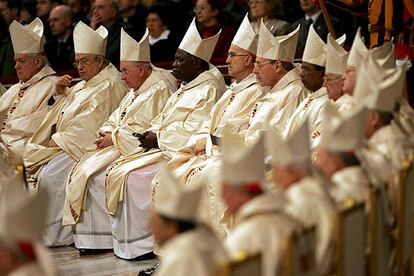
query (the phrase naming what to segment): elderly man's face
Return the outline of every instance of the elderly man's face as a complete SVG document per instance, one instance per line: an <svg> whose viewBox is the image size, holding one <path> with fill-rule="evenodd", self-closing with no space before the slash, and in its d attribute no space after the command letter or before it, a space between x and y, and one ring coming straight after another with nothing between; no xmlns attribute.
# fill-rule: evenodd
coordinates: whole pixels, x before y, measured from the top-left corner
<svg viewBox="0 0 414 276"><path fill-rule="evenodd" d="M268 59L258 57L256 60L255 64L254 71L253 71L262 86L268 86L273 87L278 81L277 73L278 67L278 61L274 62Z"/></svg>
<svg viewBox="0 0 414 276"><path fill-rule="evenodd" d="M321 89L324 80L323 78L324 74L324 70L319 68L312 64L306 62L302 62L302 69L300 74L303 85L309 90L313 92L317 91L320 87Z"/></svg>
<svg viewBox="0 0 414 276"><path fill-rule="evenodd" d="M343 94L342 85L342 81L341 76L339 76L335 74L330 73L326 73L324 77L324 79L323 86L327 88L328 92L328 97L331 99L335 101L339 99Z"/></svg>
<svg viewBox="0 0 414 276"><path fill-rule="evenodd" d="M117 14L117 10L111 5L111 0L96 0L95 2L93 14L98 20L101 24L108 27L113 21L115 18Z"/></svg>
<svg viewBox="0 0 414 276"><path fill-rule="evenodd" d="M40 55L30 54L15 54L14 59L15 63L15 67L18 79L23 82L26 82L32 78L36 73L40 71L41 67L41 61L42 57Z"/></svg>
<svg viewBox="0 0 414 276"><path fill-rule="evenodd" d="M194 67L195 65L193 61L193 57L188 53L180 49L177 49L177 51L175 55L175 60L172 66L172 74L179 80L184 81L188 81L194 74Z"/></svg>
<svg viewBox="0 0 414 276"><path fill-rule="evenodd" d="M133 89L136 90L142 85L145 80L145 70L142 63L127 61L121 61L120 65L121 75L122 81L123 79L128 86L128 87Z"/></svg>
<svg viewBox="0 0 414 276"><path fill-rule="evenodd" d="M49 15L50 12L52 8L52 4L51 0L37 0L37 4L36 6L37 12L37 16L41 17Z"/></svg>
<svg viewBox="0 0 414 276"><path fill-rule="evenodd" d="M76 54L75 57L75 63L78 70L80 76L83 80L88 81L100 72L104 62L103 57L97 57L96 55L90 54Z"/></svg>
<svg viewBox="0 0 414 276"><path fill-rule="evenodd" d="M348 66L346 72L343 74L342 79L342 90L346 93L352 96L356 81L356 71L354 67L350 66Z"/></svg>
<svg viewBox="0 0 414 276"><path fill-rule="evenodd" d="M237 79L238 75L242 74L242 73L246 72L246 68L251 55L247 51L237 46L232 44L228 52L228 56L226 60L226 62L228 65L228 75Z"/></svg>
<svg viewBox="0 0 414 276"><path fill-rule="evenodd" d="M59 7L57 7L53 9L52 10L49 17L49 25L53 36L57 36L64 35L66 31L70 28L71 28L71 21L69 17L64 16L64 10Z"/></svg>

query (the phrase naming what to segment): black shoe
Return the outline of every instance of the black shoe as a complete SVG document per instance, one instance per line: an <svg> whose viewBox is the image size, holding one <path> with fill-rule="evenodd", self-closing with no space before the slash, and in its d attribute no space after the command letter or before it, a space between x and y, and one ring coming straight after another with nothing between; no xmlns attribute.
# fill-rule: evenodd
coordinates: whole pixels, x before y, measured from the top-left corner
<svg viewBox="0 0 414 276"><path fill-rule="evenodd" d="M113 250L111 249L92 249L80 248L79 251L80 256L90 255L95 254L101 254L105 253L110 252Z"/></svg>
<svg viewBox="0 0 414 276"><path fill-rule="evenodd" d="M136 276L145 276L152 275L156 270L159 265L159 263L158 263L152 267L139 271L138 275Z"/></svg>

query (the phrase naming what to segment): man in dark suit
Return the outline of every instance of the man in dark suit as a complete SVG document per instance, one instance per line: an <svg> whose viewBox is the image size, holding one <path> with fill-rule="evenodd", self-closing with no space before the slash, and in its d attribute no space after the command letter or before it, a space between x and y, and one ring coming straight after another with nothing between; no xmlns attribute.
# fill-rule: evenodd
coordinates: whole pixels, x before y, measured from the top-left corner
<svg viewBox="0 0 414 276"><path fill-rule="evenodd" d="M91 19L90 26L94 31L102 24L108 31L107 44L106 49L106 53L105 57L115 66L119 66L120 46L120 33L122 25L121 19L119 15L119 4L118 0L95 0L93 14Z"/></svg>
<svg viewBox="0 0 414 276"><path fill-rule="evenodd" d="M74 49L72 31L72 14L69 6L63 5L58 5L51 10L49 17L49 25L52 33L52 37L45 45L45 53L52 68L58 71L61 70L68 70L73 69L72 64L74 60Z"/></svg>
<svg viewBox="0 0 414 276"><path fill-rule="evenodd" d="M299 35L297 47L297 51L303 52L305 46L308 33L310 25L313 24L315 29L318 34L324 41L326 43L327 39L328 29L325 22L321 9L318 2L313 0L299 0L301 8L305 12L305 16L291 25L294 30L300 24L301 26L299 31ZM341 23L338 19L331 16L331 20L337 37L343 34L343 27Z"/></svg>

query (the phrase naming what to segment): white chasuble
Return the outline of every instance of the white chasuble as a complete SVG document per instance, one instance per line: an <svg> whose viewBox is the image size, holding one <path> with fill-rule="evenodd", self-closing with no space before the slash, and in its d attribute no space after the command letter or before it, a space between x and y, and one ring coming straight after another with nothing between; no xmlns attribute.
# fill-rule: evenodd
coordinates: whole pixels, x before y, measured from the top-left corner
<svg viewBox="0 0 414 276"><path fill-rule="evenodd" d="M82 207L86 201L86 189L89 177L102 170L118 159L122 158L127 155L137 154L143 151L137 137L132 136L135 132L141 134L151 127L151 120L159 114L174 90L175 78L166 71L156 68L144 82L139 89L135 90L131 89L129 93L125 96L118 108L113 112L109 118L100 129L100 132L110 132L111 134L113 145L103 149L89 152L81 159L71 173L66 188L66 195L63 222L64 225L76 223L80 216Z"/></svg>
<svg viewBox="0 0 414 276"><path fill-rule="evenodd" d="M106 207L109 214L115 214L119 202L123 200L124 193L123 189L130 172L168 159L187 143L188 139L202 126L204 122L210 118L210 113L219 95L222 95L225 89L225 85L222 79L217 77L210 71L205 71L192 81L181 86L168 100L162 112L151 122L152 126L149 130L156 133L159 149L152 149L148 151L125 156L117 160L108 167L105 190L106 192Z"/></svg>
<svg viewBox="0 0 414 276"><path fill-rule="evenodd" d="M62 100L46 117L27 145L25 152L24 160L28 173L36 178L39 170L44 164L60 153L65 152L75 161L79 161L86 152L95 150L94 140L98 137L98 131L100 127L119 104L127 91L127 88L121 80L119 73L113 65L109 64L96 75L87 82L82 81L69 89L67 98ZM47 148L47 144L50 138L54 140L58 147Z"/></svg>
<svg viewBox="0 0 414 276"><path fill-rule="evenodd" d="M309 127L310 134L311 148L314 148L318 146L320 142L320 137L324 131L321 126L324 118L324 111L326 104L330 101L327 95L327 91L325 87L321 87L320 89L312 93L304 100L300 104L287 122L286 126L282 133L281 132L283 138L287 139L296 132L299 127L307 120Z"/></svg>
<svg viewBox="0 0 414 276"><path fill-rule="evenodd" d="M284 257L284 243L289 236L294 230L299 228L298 224L286 214L283 210L286 204L286 202L280 194L275 194L265 193L254 198L243 205L237 212L235 216L235 225L232 231L228 235L225 241L225 244L232 258L242 255L253 255L258 253L262 253L262 275L267 276L280 275Z"/></svg>
<svg viewBox="0 0 414 276"><path fill-rule="evenodd" d="M24 83L20 82L9 88L5 94L0 97L0 113L6 110L6 118L0 122L0 136L4 143L16 154L21 157L23 156L25 145L39 127L42 121L51 108L48 104L48 100L54 95L55 85L57 78L52 68L46 65L28 81Z"/></svg>

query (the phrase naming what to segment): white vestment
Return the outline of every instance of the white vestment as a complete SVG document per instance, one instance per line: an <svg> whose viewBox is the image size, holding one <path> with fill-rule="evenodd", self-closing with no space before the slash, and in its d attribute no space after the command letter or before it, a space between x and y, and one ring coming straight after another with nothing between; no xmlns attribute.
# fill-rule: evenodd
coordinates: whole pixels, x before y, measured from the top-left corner
<svg viewBox="0 0 414 276"><path fill-rule="evenodd" d="M133 132L141 134L151 127L151 121L161 112L173 90L176 83L175 78L165 70L155 68L137 91L131 90L99 131L111 133L113 145L101 150L86 154L71 173L70 181L67 183L63 222L64 225L75 224L79 219L81 223L75 230L75 246L79 248L90 248L94 249L114 247L115 254L124 258L132 258L152 251L153 238L149 227L149 215L151 199L151 186L137 186L136 193L133 200L125 199L125 204L130 204L136 207L133 214L127 213L129 208L120 209L118 215L112 220L105 210L105 190L106 170L110 164L122 159L128 155L137 154L143 151L137 138L133 136ZM130 229L118 225L117 220L121 217L126 217L127 221L131 222ZM134 241L134 247L130 249L129 241ZM81 210L86 210L82 215Z"/></svg>
<svg viewBox="0 0 414 276"><path fill-rule="evenodd" d="M331 179L333 186L329 186L329 193L338 205L348 199L352 199L358 202L365 201L368 199L368 194L370 190L370 184L369 180L360 166L350 166L352 167L347 167L336 172L332 175Z"/></svg>
<svg viewBox="0 0 414 276"><path fill-rule="evenodd" d="M38 130L26 146L25 164L33 182L33 188L46 189L51 194L50 201L45 238L46 245L50 246L65 245L72 242L71 227L62 227L63 206L65 197L65 188L68 176L76 162L80 160L86 152L94 150L95 146L93 143L98 136L98 129L119 104L128 89L121 80L118 72L114 66L110 64L87 82L82 81L69 89L67 98L65 99L49 113ZM58 147L47 148L47 144L50 138L54 140ZM52 133L53 127L57 131Z"/></svg>
<svg viewBox="0 0 414 276"><path fill-rule="evenodd" d="M20 82L9 88L5 94L0 97L0 113L7 111L5 120L0 122L0 135L2 140L13 153L23 158L24 149L27 142L38 128L46 115L51 108L48 104L48 100L52 97L55 91L55 85L57 78L52 68L46 64L41 70L25 83Z"/></svg>
<svg viewBox="0 0 414 276"><path fill-rule="evenodd" d="M299 222L306 227L312 226L316 226L316 264L319 274L325 275L330 272L334 258L333 238L335 226L335 215L334 202L319 179L315 177L305 177L305 178L294 184L286 190L285 195L288 202L286 208L286 212Z"/></svg>
<svg viewBox="0 0 414 276"><path fill-rule="evenodd" d="M325 87L321 87L320 89L310 94L307 98L302 101L288 121L287 120L286 126L282 133L282 137L285 139L289 139L297 130L302 124L307 119L309 127L311 144L311 148L314 148L318 146L320 142L320 137L323 133L322 126L322 122L324 118L324 108L326 104L330 101L327 95L327 91Z"/></svg>
<svg viewBox="0 0 414 276"><path fill-rule="evenodd" d="M186 276L190 275L205 276L214 276L218 274L223 265L227 263L229 260L227 253L221 242L214 234L211 230L204 226L200 225L193 230L191 230L181 233L167 241L162 247L163 254L161 260L160 265L156 270L154 276Z"/></svg>
<svg viewBox="0 0 414 276"><path fill-rule="evenodd" d="M223 93L225 87L223 79L217 77L211 70L204 72L192 81L181 86L168 100L162 112L152 120L150 131L156 133L159 149L152 149L146 152L138 152L124 156L111 163L105 172L106 178L104 182L94 182L103 187L94 191L88 188L89 193L98 192L104 200L92 204L101 204L90 209L99 211L103 216L103 209L111 215L112 234L108 236L106 232L101 235L99 231L95 231L92 222L85 217L75 227L76 232L80 229L84 229L88 224L90 229L88 234L80 235L75 234L75 243L89 244L88 248L112 248L112 236L114 245L114 251L117 256L128 259L134 258L150 251L152 244L152 236L149 231L147 216L140 219L130 219L137 214L147 215L150 205L150 199L148 192L142 193L143 189L150 192L151 182L156 173L177 150L185 145L190 137L209 116L211 110L218 97ZM91 236L102 237L103 242L99 244L89 241ZM142 201L137 203L136 194L141 196ZM97 212L90 217L100 216ZM136 226L140 223L142 227ZM146 220L146 224L142 223Z"/></svg>
<svg viewBox="0 0 414 276"><path fill-rule="evenodd" d="M284 245L290 234L298 227L297 223L286 215L283 210L286 204L287 204L282 195L277 193L273 194L265 193L254 198L243 205L237 212L235 216L235 226L228 234L225 244L231 256L236 257L242 255L253 255L259 253L262 255L262 275L269 276L280 275L284 256Z"/></svg>
<svg viewBox="0 0 414 276"><path fill-rule="evenodd" d="M354 98L348 94L345 93L338 99L334 102L334 104L339 112L343 114L348 114L352 111L354 104L355 106Z"/></svg>

